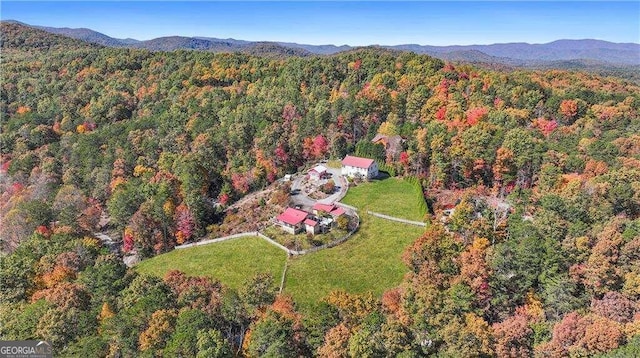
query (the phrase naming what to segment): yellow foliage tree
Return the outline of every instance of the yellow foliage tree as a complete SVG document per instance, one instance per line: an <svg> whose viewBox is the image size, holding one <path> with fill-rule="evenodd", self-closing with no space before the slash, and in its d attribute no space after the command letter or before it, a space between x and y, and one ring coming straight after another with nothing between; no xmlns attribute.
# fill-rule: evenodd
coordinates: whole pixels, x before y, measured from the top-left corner
<svg viewBox="0 0 640 358"><path fill-rule="evenodd" d="M107 302L104 302L102 306L100 314L98 316L98 320L101 322L107 319L114 317L115 315L110 306Z"/></svg>
<svg viewBox="0 0 640 358"><path fill-rule="evenodd" d="M153 313L149 321L147 329L140 334L139 341L140 350L143 351L151 350L156 351L162 348L173 332L177 315L175 310L158 310Z"/></svg>
<svg viewBox="0 0 640 358"><path fill-rule="evenodd" d="M378 133L389 136L392 136L397 134L397 129L395 124L388 121L384 121L380 126Z"/></svg>

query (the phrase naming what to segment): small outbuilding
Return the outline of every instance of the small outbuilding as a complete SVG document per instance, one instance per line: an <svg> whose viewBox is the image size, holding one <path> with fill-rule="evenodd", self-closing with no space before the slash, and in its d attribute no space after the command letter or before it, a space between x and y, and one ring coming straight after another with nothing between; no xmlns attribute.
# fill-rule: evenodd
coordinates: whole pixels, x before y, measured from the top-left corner
<svg viewBox="0 0 640 358"><path fill-rule="evenodd" d="M314 180L318 181L324 179L327 175L327 171L328 169L324 166L322 165L318 165L314 167L308 172L310 180Z"/></svg>
<svg viewBox="0 0 640 358"><path fill-rule="evenodd" d="M320 225L317 221L310 219L306 219L304 222L307 234L308 233L314 235L318 233L319 231Z"/></svg>

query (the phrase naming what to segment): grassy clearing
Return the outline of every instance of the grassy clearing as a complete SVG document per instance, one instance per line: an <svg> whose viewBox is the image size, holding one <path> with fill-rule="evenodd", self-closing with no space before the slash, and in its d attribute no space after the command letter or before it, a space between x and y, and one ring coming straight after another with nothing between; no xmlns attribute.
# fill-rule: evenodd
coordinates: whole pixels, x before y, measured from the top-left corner
<svg viewBox="0 0 640 358"><path fill-rule="evenodd" d="M423 228L396 223L362 214L362 224L358 233L341 245L304 256L291 259L285 285L285 292L292 295L297 303L304 307L318 301L332 291L340 289L354 293L371 292L376 295L380 295L384 291L399 284L407 269L401 261L402 254L406 247L418 237L424 230Z"/></svg>
<svg viewBox="0 0 640 358"><path fill-rule="evenodd" d="M161 277L171 270L180 270L191 276L207 276L216 278L229 287L237 288L247 279L258 273L267 272L272 274L275 282L279 283L287 255L285 252L257 237L245 237L212 244L177 250L144 261L135 267L136 271Z"/></svg>
<svg viewBox="0 0 640 358"><path fill-rule="evenodd" d="M350 188L343 202L360 208L361 226L357 233L343 244L314 253L290 259L284 291L292 296L302 309L318 301L334 290L340 289L353 293L371 292L377 295L399 284L407 270L401 260L402 254L407 246L420 236L424 228L393 222L370 216L365 213L366 209L412 220L419 220L423 218L412 184L401 179L390 178ZM177 269L189 275L201 275L210 276L233 288L238 288L246 279L259 272L270 272L278 282L286 259L286 253L258 238L241 238L233 240L171 252L140 263L135 269L140 272L163 276L168 270Z"/></svg>
<svg viewBox="0 0 640 358"><path fill-rule="evenodd" d="M420 204L420 200L425 201L416 194L413 184L399 178L389 178L381 180L375 180L371 182L361 184L356 187L349 188L348 192L342 201L347 204L358 207L363 213L367 210L410 220L420 221L424 220L425 213Z"/></svg>

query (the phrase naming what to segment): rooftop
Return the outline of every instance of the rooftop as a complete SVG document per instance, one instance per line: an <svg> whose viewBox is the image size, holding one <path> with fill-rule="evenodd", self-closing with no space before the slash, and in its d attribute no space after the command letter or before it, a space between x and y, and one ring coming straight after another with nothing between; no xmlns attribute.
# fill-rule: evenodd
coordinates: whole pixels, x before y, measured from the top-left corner
<svg viewBox="0 0 640 358"><path fill-rule="evenodd" d="M318 222L315 221L311 219L306 219L304 222L305 225L308 225L313 227L314 226L318 225Z"/></svg>
<svg viewBox="0 0 640 358"><path fill-rule="evenodd" d="M373 159L364 158L352 156L347 155L342 161L343 166L350 166L359 168L363 168L367 169L368 168L374 163Z"/></svg>
<svg viewBox="0 0 640 358"><path fill-rule="evenodd" d="M334 204L329 204L315 203L312 209L314 210L323 211L328 213L333 216L339 216L345 213L345 211L343 208L339 207Z"/></svg>
<svg viewBox="0 0 640 358"><path fill-rule="evenodd" d="M314 171L318 173L323 173L327 171L328 169L324 166L322 165L318 165L314 167L309 171Z"/></svg>
<svg viewBox="0 0 640 358"><path fill-rule="evenodd" d="M295 226L299 224L307 218L308 213L304 211L292 208L287 208L284 212L277 217L277 221L278 220L287 224Z"/></svg>
<svg viewBox="0 0 640 358"><path fill-rule="evenodd" d="M343 208L337 207L329 213L335 217L345 214L345 210Z"/></svg>
<svg viewBox="0 0 640 358"><path fill-rule="evenodd" d="M324 211L328 213L335 209L335 205L331 204L324 204L317 202L319 203L314 204L312 208L313 210Z"/></svg>

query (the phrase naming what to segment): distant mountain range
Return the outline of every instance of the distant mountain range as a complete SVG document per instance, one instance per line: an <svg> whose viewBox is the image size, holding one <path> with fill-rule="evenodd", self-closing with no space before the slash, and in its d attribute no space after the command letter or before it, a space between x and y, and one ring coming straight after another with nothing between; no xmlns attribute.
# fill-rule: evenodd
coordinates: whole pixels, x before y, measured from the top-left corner
<svg viewBox="0 0 640 358"><path fill-rule="evenodd" d="M374 46L403 51L410 51L421 54L427 54L444 60L476 63L499 64L522 67L585 68L599 66L619 67L640 66L640 43L615 43L599 40L585 39L583 40L559 40L545 44L512 43L483 45L453 46L432 46L412 44L389 46ZM207 37L192 37L172 36L143 41L132 39L119 39L85 28L57 28L22 24L49 32L109 47L121 47L147 49L153 51L170 51L184 49L214 52L241 52L253 54L289 56L329 55L354 49L350 46L320 45L313 45L282 42L256 42L231 39L223 39Z"/></svg>

